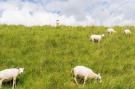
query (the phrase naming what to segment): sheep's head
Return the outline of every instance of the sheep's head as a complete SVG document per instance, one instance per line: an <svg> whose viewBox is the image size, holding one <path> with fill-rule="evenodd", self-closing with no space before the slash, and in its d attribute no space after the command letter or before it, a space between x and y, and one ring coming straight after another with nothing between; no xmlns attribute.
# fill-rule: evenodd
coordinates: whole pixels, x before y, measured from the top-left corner
<svg viewBox="0 0 135 89"><path fill-rule="evenodd" d="M19 74L23 73L24 69L25 68L19 68Z"/></svg>
<svg viewBox="0 0 135 89"><path fill-rule="evenodd" d="M98 73L97 76L97 78L96 78L99 82L100 84L102 82L100 73Z"/></svg>

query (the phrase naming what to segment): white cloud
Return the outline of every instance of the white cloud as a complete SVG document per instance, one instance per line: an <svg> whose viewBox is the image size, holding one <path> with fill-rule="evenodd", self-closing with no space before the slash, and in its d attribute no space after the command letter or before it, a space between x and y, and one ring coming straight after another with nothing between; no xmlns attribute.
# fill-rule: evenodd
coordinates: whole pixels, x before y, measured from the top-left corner
<svg viewBox="0 0 135 89"><path fill-rule="evenodd" d="M0 18L0 23L5 24L13 24L18 25L20 24L29 26L36 25L54 25L56 24L56 20L59 19L61 24L68 25L88 25L88 23L90 24L94 22L92 18L91 19L89 15L87 18L88 18L87 21L83 21L81 22L77 21L74 16L61 15L57 15L59 14L49 12L43 8L40 4L37 4L29 2L22 2L21 0L11 1L10 0L5 2L0 2L2 5L0 6L0 10L3 10L2 14ZM87 22L89 21L90 19L90 22Z"/></svg>
<svg viewBox="0 0 135 89"><path fill-rule="evenodd" d="M61 14L63 14L67 16L75 16L75 17L78 21L81 20L79 21L86 20L87 11L86 13L85 9L86 11L88 4L89 6L89 1L91 0L66 0L64 1L54 1L50 3L46 6L47 9L51 11L61 11Z"/></svg>
<svg viewBox="0 0 135 89"><path fill-rule="evenodd" d="M34 2L33 2L26 0L8 0L4 1L0 1L0 23L5 24L20 24L29 26L36 25L55 25L57 19L59 19L61 24L68 25L113 25L134 25L135 23L134 18L135 20L135 6L134 8L135 1L133 0L122 0L124 1L118 0L73 0L49 0L51 1L45 0L34 0ZM59 12L60 10L60 13L56 13L54 12Z"/></svg>
<svg viewBox="0 0 135 89"><path fill-rule="evenodd" d="M74 16L77 20L78 21L82 22L84 21L88 21L88 24L90 20L87 19L87 16L89 16L94 20L94 24L97 25L134 25L135 23L134 18L135 20L135 6L134 8L135 1L133 0L101 0L65 0L61 1L54 1L50 3L46 6L47 9L51 11L55 11L58 10L62 12L60 13L69 16Z"/></svg>

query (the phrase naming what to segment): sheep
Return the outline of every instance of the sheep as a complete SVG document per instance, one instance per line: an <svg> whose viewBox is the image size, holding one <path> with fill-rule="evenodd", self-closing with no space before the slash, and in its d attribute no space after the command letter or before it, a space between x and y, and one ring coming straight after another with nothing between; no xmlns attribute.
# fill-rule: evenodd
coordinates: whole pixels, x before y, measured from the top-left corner
<svg viewBox="0 0 135 89"><path fill-rule="evenodd" d="M103 36L104 38L104 34L100 35L99 35L94 34L90 36L90 38L92 41L93 42L100 42L102 38Z"/></svg>
<svg viewBox="0 0 135 89"><path fill-rule="evenodd" d="M112 34L112 33L116 33L116 31L114 29L110 28L108 30L107 28L107 33Z"/></svg>
<svg viewBox="0 0 135 89"><path fill-rule="evenodd" d="M129 29L125 29L127 30L124 30L124 34L128 35L132 33L131 32Z"/></svg>
<svg viewBox="0 0 135 89"><path fill-rule="evenodd" d="M78 77L83 79L84 81L83 80L83 85L85 85L87 79L95 79L99 81L101 83L102 82L101 78L100 73L98 74L94 73L90 68L83 66L75 66L71 71L72 75L73 73L74 80L78 86L77 77Z"/></svg>
<svg viewBox="0 0 135 89"><path fill-rule="evenodd" d="M14 89L15 86L16 88L16 80L17 76L21 74L22 72L23 74L24 68L9 68L11 69L7 69L0 71L0 89L2 87L2 83L5 82L7 82L13 80L13 84L12 89Z"/></svg>

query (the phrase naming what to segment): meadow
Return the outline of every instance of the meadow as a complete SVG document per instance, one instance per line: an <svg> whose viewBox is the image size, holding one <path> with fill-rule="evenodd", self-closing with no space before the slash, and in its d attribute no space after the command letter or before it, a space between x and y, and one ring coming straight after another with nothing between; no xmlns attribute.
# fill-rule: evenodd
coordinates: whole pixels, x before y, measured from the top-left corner
<svg viewBox="0 0 135 89"><path fill-rule="evenodd" d="M45 26L36 26L32 27L18 26L14 26L0 25L0 71L7 68L18 67L24 67L25 69L23 74L18 77L16 89L135 89L135 27L128 27L133 33L129 36L125 36L122 31L127 27L114 27L118 33L109 35L105 32L108 27L98 26L83 27L61 26L57 27ZM93 69L93 71L97 73L101 73L102 79L102 84L99 83L88 81L84 87L80 84L78 87L74 82L71 73L71 69L77 65L83 65ZM103 39L100 43L92 43L89 39L89 35L94 34L92 33L99 34L105 33L105 37ZM12 83L8 84L4 84L1 89L11 89Z"/></svg>

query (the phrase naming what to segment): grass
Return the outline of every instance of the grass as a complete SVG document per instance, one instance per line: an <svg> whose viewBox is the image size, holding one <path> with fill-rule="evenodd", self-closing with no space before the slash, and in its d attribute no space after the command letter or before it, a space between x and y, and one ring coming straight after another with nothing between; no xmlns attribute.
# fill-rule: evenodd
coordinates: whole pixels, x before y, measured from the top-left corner
<svg viewBox="0 0 135 89"><path fill-rule="evenodd" d="M129 27L133 33L129 36L125 36L122 32L125 27L115 27L118 33L109 35L104 32L106 31L106 27L93 27L95 26L87 27L68 27L62 26L55 28L56 27L46 26L41 27L37 26L33 27L15 26L11 26L1 25L0 28L0 70L13 67L25 67L25 73L19 76L16 89L135 89L135 35L134 31L135 27ZM77 65L83 65L91 68L97 73L101 73L103 82L101 84L88 81L84 87L81 85L77 86L73 81L71 73L71 68ZM89 39L89 35L94 34L92 33L99 34L105 33L105 36L101 43L92 43ZM1 89L11 89L12 84L5 84Z"/></svg>

